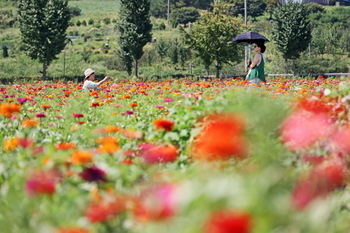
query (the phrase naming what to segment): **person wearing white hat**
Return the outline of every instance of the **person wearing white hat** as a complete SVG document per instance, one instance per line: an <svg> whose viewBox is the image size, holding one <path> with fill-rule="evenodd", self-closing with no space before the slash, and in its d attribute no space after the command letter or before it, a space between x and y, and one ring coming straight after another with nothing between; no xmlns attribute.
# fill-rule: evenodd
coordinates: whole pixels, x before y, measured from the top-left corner
<svg viewBox="0 0 350 233"><path fill-rule="evenodd" d="M110 79L107 75L103 80L102 80L99 82L94 82L95 78L95 71L90 68L88 68L84 73L85 77L84 79L83 90L92 89L99 86L105 82Z"/></svg>

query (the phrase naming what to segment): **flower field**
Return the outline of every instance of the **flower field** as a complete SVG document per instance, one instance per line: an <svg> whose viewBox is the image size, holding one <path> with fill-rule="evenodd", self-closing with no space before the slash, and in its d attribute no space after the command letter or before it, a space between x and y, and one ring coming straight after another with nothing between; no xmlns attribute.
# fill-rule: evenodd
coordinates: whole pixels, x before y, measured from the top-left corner
<svg viewBox="0 0 350 233"><path fill-rule="evenodd" d="M188 79L157 81L122 81L118 83L108 83L101 89L86 91L81 90L82 84L36 82L28 84L17 84L0 87L0 140L2 144L0 155L0 232L13 233L127 233L253 233L350 232L350 195L348 187L350 163L350 88L348 78L316 78L316 80L276 78L263 86L256 86L239 79L197 81Z"/></svg>

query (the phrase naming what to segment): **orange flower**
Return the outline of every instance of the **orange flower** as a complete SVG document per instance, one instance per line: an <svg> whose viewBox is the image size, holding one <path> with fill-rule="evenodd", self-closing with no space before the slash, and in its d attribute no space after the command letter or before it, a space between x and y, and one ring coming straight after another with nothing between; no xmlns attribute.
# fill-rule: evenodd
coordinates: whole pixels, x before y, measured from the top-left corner
<svg viewBox="0 0 350 233"><path fill-rule="evenodd" d="M5 152L9 152L14 150L15 149L19 146L19 139L15 137L16 138L9 139L4 141L3 148Z"/></svg>
<svg viewBox="0 0 350 233"><path fill-rule="evenodd" d="M74 151L70 158L71 163L74 164L78 165L81 164L92 162L93 154L87 151Z"/></svg>
<svg viewBox="0 0 350 233"><path fill-rule="evenodd" d="M23 118L22 125L25 128L30 128L38 126L40 122L39 119L33 118L25 118L24 120Z"/></svg>
<svg viewBox="0 0 350 233"><path fill-rule="evenodd" d="M232 114L214 114L205 118L203 124L203 129L200 133L195 139L193 145L192 151L193 157L197 159L212 160L217 160L215 159L223 160L231 158L243 158L246 156L247 150L246 142L243 135L245 126L243 120L236 115Z"/></svg>
<svg viewBox="0 0 350 233"><path fill-rule="evenodd" d="M143 137L142 132L137 131L128 129L121 129L120 131L121 135L122 135L127 138L140 139Z"/></svg>
<svg viewBox="0 0 350 233"><path fill-rule="evenodd" d="M122 97L125 99L130 99L131 97L131 95L127 94Z"/></svg>
<svg viewBox="0 0 350 233"><path fill-rule="evenodd" d="M11 117L13 113L20 113L21 111L21 105L18 103L2 103L0 106L0 114L5 116L6 117L10 118Z"/></svg>
<svg viewBox="0 0 350 233"><path fill-rule="evenodd" d="M166 131L172 131L174 124L174 122L169 120L162 119L158 119L154 121L154 125L155 125L157 129L164 129Z"/></svg>
<svg viewBox="0 0 350 233"><path fill-rule="evenodd" d="M118 151L120 147L119 146L118 144L110 143L106 143L101 145L98 147L98 152L101 153L108 153L112 155L114 152Z"/></svg>
<svg viewBox="0 0 350 233"><path fill-rule="evenodd" d="M105 136L107 137L99 138L95 141L99 144L106 144L111 143L118 144L118 142L117 138L116 138L112 136Z"/></svg>
<svg viewBox="0 0 350 233"><path fill-rule="evenodd" d="M89 233L89 230L83 229L85 228L75 227L64 227L66 228L61 228L57 230L57 233Z"/></svg>
<svg viewBox="0 0 350 233"><path fill-rule="evenodd" d="M105 129L107 133L114 133L119 132L120 128L117 126L110 125L112 126L107 126Z"/></svg>
<svg viewBox="0 0 350 233"><path fill-rule="evenodd" d="M61 142L63 143L59 143L55 145L55 148L58 150L64 150L75 149L76 147L75 143L69 142Z"/></svg>
<svg viewBox="0 0 350 233"><path fill-rule="evenodd" d="M50 107L51 109L51 106L47 104L42 104L41 107L42 108L45 110L49 109Z"/></svg>
<svg viewBox="0 0 350 233"><path fill-rule="evenodd" d="M132 107L137 107L138 105L139 104L132 102L134 103L130 103L129 106Z"/></svg>

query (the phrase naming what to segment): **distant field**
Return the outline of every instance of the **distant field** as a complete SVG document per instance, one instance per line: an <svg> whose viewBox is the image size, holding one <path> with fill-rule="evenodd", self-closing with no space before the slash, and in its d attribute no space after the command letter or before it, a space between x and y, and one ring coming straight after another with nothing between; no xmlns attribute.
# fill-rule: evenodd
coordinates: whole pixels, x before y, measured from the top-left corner
<svg viewBox="0 0 350 233"><path fill-rule="evenodd" d="M93 0L82 0L78 1L69 1L69 6L79 7L82 11L82 16L89 16L93 17L98 16L103 17L105 14L110 15L110 13L118 13L120 6L120 4L118 0L97 0L99 1Z"/></svg>

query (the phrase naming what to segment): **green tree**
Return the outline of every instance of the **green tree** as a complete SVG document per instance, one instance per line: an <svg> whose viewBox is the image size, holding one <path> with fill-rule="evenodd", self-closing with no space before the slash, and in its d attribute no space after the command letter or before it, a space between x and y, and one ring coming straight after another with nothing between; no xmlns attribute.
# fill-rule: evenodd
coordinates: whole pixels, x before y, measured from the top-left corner
<svg viewBox="0 0 350 233"><path fill-rule="evenodd" d="M172 11L171 16L171 20L173 21L174 25L183 24L186 26L188 23L192 23L196 21L199 17L200 16L199 12L196 8L190 7L182 7L184 8L179 8Z"/></svg>
<svg viewBox="0 0 350 233"><path fill-rule="evenodd" d="M155 46L156 50L162 61L163 61L163 59L167 54L170 48L170 44L167 42L163 40L159 40L156 44Z"/></svg>
<svg viewBox="0 0 350 233"><path fill-rule="evenodd" d="M190 32L187 32L183 29L181 29L185 39L186 44L188 44L190 48L196 51L198 56L203 62L208 75L210 66L214 61L216 70L216 77L220 77L220 71L223 65L234 61L238 59L237 45L231 42L234 37L240 33L242 24L240 20L236 18L227 15L229 11L229 5L223 3L217 2L213 4L213 12L209 12L202 15L197 22L193 23L193 31L190 27Z"/></svg>
<svg viewBox="0 0 350 233"><path fill-rule="evenodd" d="M134 63L134 70L135 76L138 76L138 62L144 53L143 48L147 43L151 41L152 37L151 33L152 27L150 20L150 0L121 0L119 31L120 31L120 46L121 50L125 52L127 60L131 58Z"/></svg>
<svg viewBox="0 0 350 233"><path fill-rule="evenodd" d="M309 21L308 16L308 11L306 7L302 4L296 3L290 3L281 5L275 9L273 16L273 22L272 37L275 42L277 46L277 49L282 55L285 60L286 68L286 72L288 72L288 59L292 59L293 63L293 73L296 74L295 60L299 58L301 53L307 49L311 40L311 30Z"/></svg>
<svg viewBox="0 0 350 233"><path fill-rule="evenodd" d="M261 0L250 0L248 1L247 2L247 15L251 17L252 17L255 21L256 17L263 15L267 6L266 2ZM231 11L234 16L239 15L244 15L244 0L228 0L229 3L233 3L235 5L234 6L231 10Z"/></svg>
<svg viewBox="0 0 350 233"><path fill-rule="evenodd" d="M46 72L47 68L54 59L57 59L56 55L57 55L64 49L66 41L66 31L69 25L70 13L68 6L68 2L65 0L20 0L18 7L18 12L20 25L21 37L26 52L31 59L38 59L43 65L43 79L46 79Z"/></svg>

